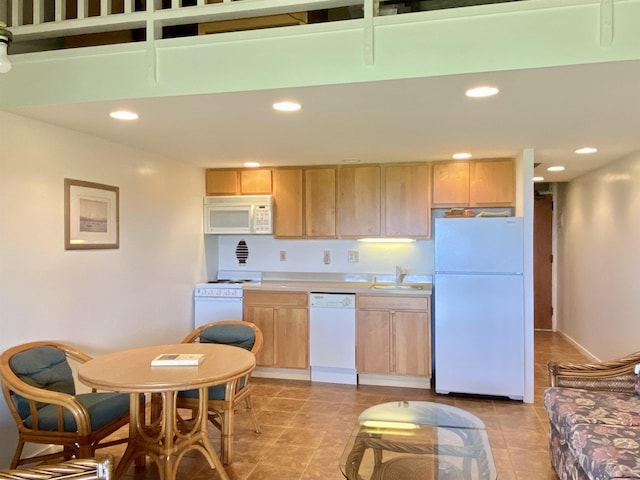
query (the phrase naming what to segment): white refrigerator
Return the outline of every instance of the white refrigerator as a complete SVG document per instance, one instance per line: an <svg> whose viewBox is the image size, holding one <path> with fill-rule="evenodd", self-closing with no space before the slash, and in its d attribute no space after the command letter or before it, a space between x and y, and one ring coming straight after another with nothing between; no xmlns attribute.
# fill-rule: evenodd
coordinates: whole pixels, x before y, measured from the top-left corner
<svg viewBox="0 0 640 480"><path fill-rule="evenodd" d="M499 396L520 400L524 399L524 295L523 270L523 223L520 217L440 218L435 220L434 338L435 389L437 393L460 393Z"/></svg>

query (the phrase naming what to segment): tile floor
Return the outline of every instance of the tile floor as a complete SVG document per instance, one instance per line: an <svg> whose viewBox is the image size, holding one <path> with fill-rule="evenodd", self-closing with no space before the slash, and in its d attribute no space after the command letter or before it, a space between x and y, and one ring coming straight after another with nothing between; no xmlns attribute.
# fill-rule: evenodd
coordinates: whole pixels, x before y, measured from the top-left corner
<svg viewBox="0 0 640 480"><path fill-rule="evenodd" d="M375 404L398 400L424 400L449 404L468 410L482 419L487 427L499 480L558 480L549 462L547 443L547 420L542 405L542 394L546 384L546 360L561 359L565 361L585 361L584 357L559 334L548 332L535 332L535 403L529 404L508 400L471 398L438 395L431 391L388 387L352 386L254 378L253 402L261 424L262 434L254 434L249 413L237 413L234 461L225 468L231 480L338 480L343 479L339 466L340 458L351 431L361 411ZM219 478L198 453L188 453L180 464L177 477L181 480L215 479ZM149 480L158 478L156 467L151 465L144 469L131 468L125 476L125 480ZM219 432L209 428L214 447L219 448ZM110 451L116 456L121 455L121 448Z"/></svg>

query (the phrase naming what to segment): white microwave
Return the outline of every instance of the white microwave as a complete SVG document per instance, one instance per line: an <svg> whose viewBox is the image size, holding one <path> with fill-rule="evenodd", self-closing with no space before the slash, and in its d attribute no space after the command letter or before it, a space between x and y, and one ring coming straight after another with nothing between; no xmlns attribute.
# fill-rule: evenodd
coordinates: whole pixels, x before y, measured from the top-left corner
<svg viewBox="0 0 640 480"><path fill-rule="evenodd" d="M204 234L273 234L273 195L241 195L239 196L208 196L204 198Z"/></svg>

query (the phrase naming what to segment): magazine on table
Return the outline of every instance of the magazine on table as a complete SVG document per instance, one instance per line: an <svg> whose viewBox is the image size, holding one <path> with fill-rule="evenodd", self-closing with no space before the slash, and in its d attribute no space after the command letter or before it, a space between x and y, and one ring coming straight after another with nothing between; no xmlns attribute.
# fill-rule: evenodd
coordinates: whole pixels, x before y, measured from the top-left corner
<svg viewBox="0 0 640 480"><path fill-rule="evenodd" d="M204 359L204 354L172 354L168 353L159 355L152 360L151 365L154 366L196 366L202 363Z"/></svg>

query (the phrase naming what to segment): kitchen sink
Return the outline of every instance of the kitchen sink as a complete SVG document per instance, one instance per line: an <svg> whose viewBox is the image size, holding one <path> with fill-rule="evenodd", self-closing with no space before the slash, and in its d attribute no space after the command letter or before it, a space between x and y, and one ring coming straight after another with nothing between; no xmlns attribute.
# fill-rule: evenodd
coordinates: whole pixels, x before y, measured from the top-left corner
<svg viewBox="0 0 640 480"><path fill-rule="evenodd" d="M406 289L421 290L425 289L425 287L421 285L400 285L396 286L395 284L374 284L371 288L378 289Z"/></svg>

